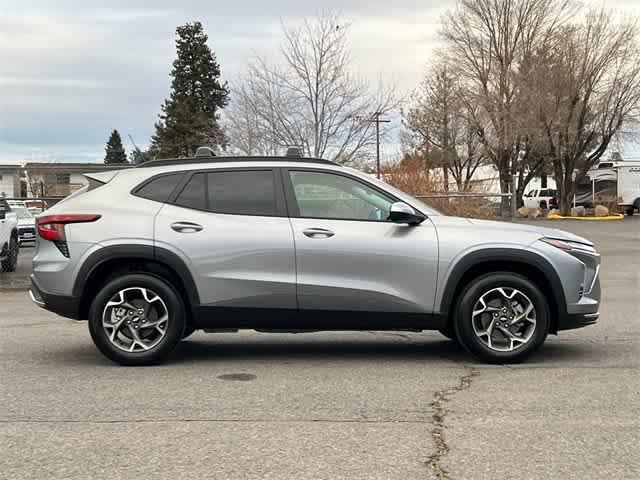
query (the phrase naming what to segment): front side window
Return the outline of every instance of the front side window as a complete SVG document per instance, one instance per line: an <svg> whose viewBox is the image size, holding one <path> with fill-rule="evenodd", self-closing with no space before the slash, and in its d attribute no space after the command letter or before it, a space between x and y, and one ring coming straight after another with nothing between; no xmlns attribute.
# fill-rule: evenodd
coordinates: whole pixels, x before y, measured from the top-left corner
<svg viewBox="0 0 640 480"><path fill-rule="evenodd" d="M276 192L273 170L244 171L225 171L194 174L174 202L179 206L218 213L244 215L272 216L276 214Z"/></svg>
<svg viewBox="0 0 640 480"><path fill-rule="evenodd" d="M289 173L299 211L300 217L352 220L387 221L393 200L385 195L359 181L340 175L330 173L303 171L290 171Z"/></svg>

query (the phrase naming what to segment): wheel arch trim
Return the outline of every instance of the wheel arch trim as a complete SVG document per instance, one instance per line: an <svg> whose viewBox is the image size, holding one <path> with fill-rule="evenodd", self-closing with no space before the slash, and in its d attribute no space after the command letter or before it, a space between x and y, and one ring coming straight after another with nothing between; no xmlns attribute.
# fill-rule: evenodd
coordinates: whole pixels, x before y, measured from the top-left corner
<svg viewBox="0 0 640 480"><path fill-rule="evenodd" d="M86 285L91 277L101 265L113 260L146 260L155 262L163 265L175 274L182 283L190 304L188 309L199 304L199 296L197 288L191 273L184 261L176 254L168 250L150 245L113 245L101 248L90 254L85 260L77 273L73 288L73 296L78 298L82 297Z"/></svg>
<svg viewBox="0 0 640 480"><path fill-rule="evenodd" d="M513 263L513 273L518 273L517 266L522 265L534 268L541 272L549 283L551 292L557 309L554 313L561 317L567 316L565 294L558 273L549 261L539 254L526 250L514 248L493 248L477 250L469 253L458 260L451 269L445 284L439 307L439 312L444 315L449 315L454 307L453 303L462 286L461 282L467 273L473 269L483 264L499 263Z"/></svg>

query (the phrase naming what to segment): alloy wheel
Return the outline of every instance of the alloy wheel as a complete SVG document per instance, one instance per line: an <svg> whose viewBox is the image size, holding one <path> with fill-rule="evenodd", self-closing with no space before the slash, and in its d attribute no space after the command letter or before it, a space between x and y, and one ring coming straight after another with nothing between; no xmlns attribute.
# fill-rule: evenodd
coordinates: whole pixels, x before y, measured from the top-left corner
<svg viewBox="0 0 640 480"><path fill-rule="evenodd" d="M129 287L121 290L111 297L104 307L102 318L102 325L110 342L119 349L130 353L147 351L158 345L166 335L169 322L169 312L163 299L153 291L147 288L139 287Z"/></svg>
<svg viewBox="0 0 640 480"><path fill-rule="evenodd" d="M509 287L498 287L487 291L477 300L472 313L472 323L474 332L478 339L487 347L492 350L502 352L510 352L520 349L530 341L534 334L536 327L536 310L534 305L527 295L517 289Z"/></svg>

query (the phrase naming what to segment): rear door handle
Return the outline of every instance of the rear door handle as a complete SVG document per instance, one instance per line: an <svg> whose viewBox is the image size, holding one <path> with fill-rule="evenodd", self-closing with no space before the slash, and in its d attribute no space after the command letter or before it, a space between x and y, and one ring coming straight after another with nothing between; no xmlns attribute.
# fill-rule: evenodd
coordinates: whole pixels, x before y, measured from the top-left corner
<svg viewBox="0 0 640 480"><path fill-rule="evenodd" d="M334 232L330 230L321 228L309 228L302 231L304 235L310 238L329 238L334 236Z"/></svg>
<svg viewBox="0 0 640 480"><path fill-rule="evenodd" d="M202 226L198 224L190 222L183 221L181 222L176 222L171 224L171 228L175 231L179 233L194 233L203 230Z"/></svg>

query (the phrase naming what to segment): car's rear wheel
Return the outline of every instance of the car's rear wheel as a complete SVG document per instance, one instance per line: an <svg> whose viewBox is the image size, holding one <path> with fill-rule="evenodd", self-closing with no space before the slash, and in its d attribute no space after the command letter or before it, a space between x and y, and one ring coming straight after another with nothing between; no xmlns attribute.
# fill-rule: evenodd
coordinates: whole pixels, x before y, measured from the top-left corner
<svg viewBox="0 0 640 480"><path fill-rule="evenodd" d="M550 322L550 312L547 299L537 286L525 277L509 272L500 272L485 275L472 281L462 292L457 309L454 325L458 337L463 346L473 354L490 363L508 363L521 361L541 346L548 334Z"/></svg>
<svg viewBox="0 0 640 480"><path fill-rule="evenodd" d="M185 309L181 297L173 288L160 278L144 274L127 274L111 281L101 288L91 305L89 315L89 327L92 338L99 350L110 359L120 364L133 366L155 364L164 360L182 338L185 330Z"/></svg>

